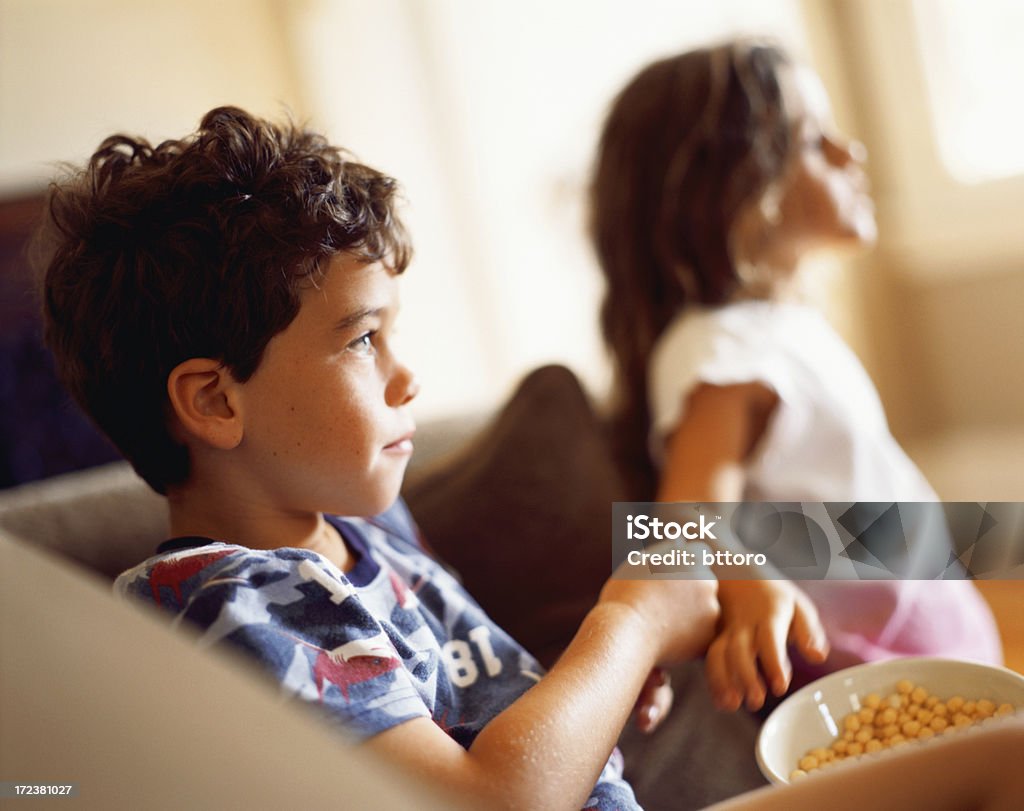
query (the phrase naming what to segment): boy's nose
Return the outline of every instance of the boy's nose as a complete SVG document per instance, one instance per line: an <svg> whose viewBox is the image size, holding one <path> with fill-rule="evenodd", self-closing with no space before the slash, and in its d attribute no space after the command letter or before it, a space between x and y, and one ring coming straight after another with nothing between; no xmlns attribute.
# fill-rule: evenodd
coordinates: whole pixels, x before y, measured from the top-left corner
<svg viewBox="0 0 1024 811"><path fill-rule="evenodd" d="M395 407L407 404L417 396L420 390L420 384L412 370L400 363L389 383L385 394L388 404Z"/></svg>

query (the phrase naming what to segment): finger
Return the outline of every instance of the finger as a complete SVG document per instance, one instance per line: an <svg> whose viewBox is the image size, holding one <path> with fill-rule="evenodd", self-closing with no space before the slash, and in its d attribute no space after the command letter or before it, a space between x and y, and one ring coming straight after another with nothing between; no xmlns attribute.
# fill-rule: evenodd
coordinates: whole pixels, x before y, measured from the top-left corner
<svg viewBox="0 0 1024 811"><path fill-rule="evenodd" d="M637 709L642 709L650 706L653 702L653 697L657 689L666 683L667 678L664 669L655 666L649 673L642 687L636 703Z"/></svg>
<svg viewBox="0 0 1024 811"><path fill-rule="evenodd" d="M824 628L820 620L817 610L809 599L797 599L793 620L790 630L790 639L804 658L811 662L818 663L825 661L828 655L830 648Z"/></svg>
<svg viewBox="0 0 1024 811"><path fill-rule="evenodd" d="M670 712L674 698L674 692L670 684L666 684L659 687L657 691L655 705L657 709L657 713L652 723L651 727L646 731L653 732L660 725Z"/></svg>
<svg viewBox="0 0 1024 811"><path fill-rule="evenodd" d="M634 716L638 727L645 731L652 729L659 723L659 714L661 710L658 697L658 690L667 682L667 675L663 668L655 667L649 673L642 687L636 702Z"/></svg>
<svg viewBox="0 0 1024 811"><path fill-rule="evenodd" d="M642 733L651 733L658 723L657 708L649 704L638 708L634 714L634 722L636 726Z"/></svg>
<svg viewBox="0 0 1024 811"><path fill-rule="evenodd" d="M648 692L652 692L661 686L668 683L669 679L667 672L665 668L656 666L649 673L645 681L641 691L641 696Z"/></svg>
<svg viewBox="0 0 1024 811"><path fill-rule="evenodd" d="M651 733L662 723L672 706L674 694L671 686L666 684L656 688L652 694L650 703L638 710L635 719L637 725L641 732Z"/></svg>
<svg viewBox="0 0 1024 811"><path fill-rule="evenodd" d="M756 643L762 671L775 696L782 695L788 687L791 679L791 665L787 651L787 639L791 618L784 613L772 618L770 622L763 623L758 626L756 634Z"/></svg>
<svg viewBox="0 0 1024 811"><path fill-rule="evenodd" d="M660 711L658 722L659 723L668 715L671 710L674 703L674 689L669 681L658 689L658 704Z"/></svg>
<svg viewBox="0 0 1024 811"><path fill-rule="evenodd" d="M652 730L660 721L660 717L663 710L658 691L663 688L654 686L649 678L635 706L634 718L636 724L641 731L647 732Z"/></svg>
<svg viewBox="0 0 1024 811"><path fill-rule="evenodd" d="M716 707L723 710L732 711L737 710L742 702L742 693L734 682L727 662L726 653L729 643L728 636L723 634L715 638L709 647L705 657L705 671L710 692Z"/></svg>
<svg viewBox="0 0 1024 811"><path fill-rule="evenodd" d="M747 708L755 711L763 705L766 693L765 687L758 670L756 652L753 645L752 634L748 628L737 629L732 635L727 650L727 662L733 674L733 678L740 684L744 696Z"/></svg>

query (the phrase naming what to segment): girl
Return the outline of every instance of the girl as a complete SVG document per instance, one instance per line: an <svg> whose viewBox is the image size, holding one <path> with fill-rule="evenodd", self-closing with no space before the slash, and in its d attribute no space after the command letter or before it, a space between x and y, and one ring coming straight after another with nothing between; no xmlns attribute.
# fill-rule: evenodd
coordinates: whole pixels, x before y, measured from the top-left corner
<svg viewBox="0 0 1024 811"><path fill-rule="evenodd" d="M877 393L859 362L818 312L800 301L798 286L802 259L817 249L872 244L877 232L863 167L865 148L838 135L832 127L827 96L818 78L769 43L735 42L658 61L639 73L615 99L601 138L592 185L592 236L607 285L601 325L616 368L616 436L640 486L636 498L696 502L781 501L935 501L938 497L890 434ZM761 708L769 689L780 696L792 680L786 643L792 643L808 662L831 670L861 661L904 655L940 654L1000 662L1000 642L990 611L969 581L821 581L796 584L780 579L722 580L722 621L705 663L712 696L721 708Z"/></svg>

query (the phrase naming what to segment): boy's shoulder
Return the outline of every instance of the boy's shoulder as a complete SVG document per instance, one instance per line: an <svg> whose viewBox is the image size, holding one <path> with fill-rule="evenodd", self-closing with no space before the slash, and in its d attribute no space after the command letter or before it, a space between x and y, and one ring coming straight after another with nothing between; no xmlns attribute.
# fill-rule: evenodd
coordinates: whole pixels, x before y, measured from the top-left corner
<svg viewBox="0 0 1024 811"><path fill-rule="evenodd" d="M380 565L377 554L369 583L357 585L349 576L359 577L359 572L344 572L316 552L297 548L259 549L192 538L174 541L159 554L120 576L114 586L123 596L155 604L198 632L203 645L225 643L254 660L288 693L322 708L330 720L361 739L409 719L430 714L418 681L407 672L397 646L406 630L414 635L425 627L425 620L406 610L403 625L395 631L391 619L404 591L394 587L387 564ZM370 539L359 563L372 559L368 549L375 541ZM440 658L426 657L436 670Z"/></svg>
<svg viewBox="0 0 1024 811"><path fill-rule="evenodd" d="M141 598L174 613L183 612L201 596L229 601L237 599L239 589L267 591L267 599L279 604L316 593L305 586L314 582L337 604L375 582L383 566L407 576L444 577L443 569L424 551L418 530L404 504L400 501L382 515L361 519L324 516L328 523L338 531L355 554L356 564L350 572L342 572L316 552L292 547L261 549L199 537L174 538L161 544L154 556L121 574L115 581L114 588L121 595Z"/></svg>
<svg viewBox="0 0 1024 811"><path fill-rule="evenodd" d="M311 573L322 571L324 560L315 553L293 548L263 550L201 538L175 538L161 545L154 556L118 576L114 583L115 592L127 596L140 597L172 612L182 612L201 591L218 588L222 591L236 591L238 587L262 588L289 578L311 579ZM318 575L317 579L325 582L330 579Z"/></svg>

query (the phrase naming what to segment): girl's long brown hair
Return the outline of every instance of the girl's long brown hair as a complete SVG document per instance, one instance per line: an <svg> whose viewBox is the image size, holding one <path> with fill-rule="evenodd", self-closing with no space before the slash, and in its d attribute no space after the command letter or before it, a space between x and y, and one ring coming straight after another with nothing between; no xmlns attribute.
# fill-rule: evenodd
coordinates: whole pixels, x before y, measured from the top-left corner
<svg viewBox="0 0 1024 811"><path fill-rule="evenodd" d="M656 62L643 69L614 99L601 135L591 183L590 233L607 286L600 316L603 336L614 363L615 398L612 420L615 447L638 499L654 498L656 474L646 449L650 417L647 392L648 365L654 345L673 317L690 304L718 305L728 300L740 283L729 240L738 217L783 173L790 146L789 126L783 108L779 72L790 61L778 47L770 44L741 41L688 52Z"/></svg>

